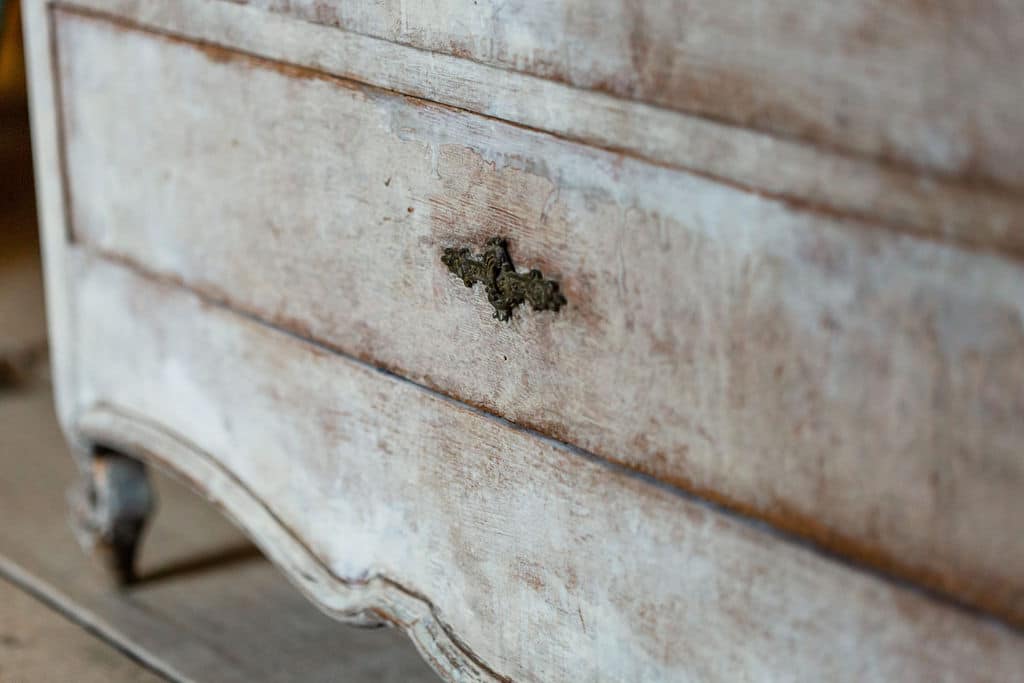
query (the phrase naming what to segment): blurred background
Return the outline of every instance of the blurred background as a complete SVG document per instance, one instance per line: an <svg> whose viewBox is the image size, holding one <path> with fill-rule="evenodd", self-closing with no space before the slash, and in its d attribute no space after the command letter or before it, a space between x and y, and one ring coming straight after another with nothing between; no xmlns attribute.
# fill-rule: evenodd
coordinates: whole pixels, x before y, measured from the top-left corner
<svg viewBox="0 0 1024 683"><path fill-rule="evenodd" d="M0 2L3 22L0 32L0 293L0 386L25 382L45 364L45 325L33 187L30 132L18 2Z"/></svg>

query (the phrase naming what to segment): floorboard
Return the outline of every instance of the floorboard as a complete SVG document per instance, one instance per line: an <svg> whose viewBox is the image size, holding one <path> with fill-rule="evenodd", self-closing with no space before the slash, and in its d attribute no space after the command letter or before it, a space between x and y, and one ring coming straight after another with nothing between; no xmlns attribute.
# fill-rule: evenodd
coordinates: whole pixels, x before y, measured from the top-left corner
<svg viewBox="0 0 1024 683"><path fill-rule="evenodd" d="M0 580L0 681L24 682L51 681L74 681L78 683L108 683L112 681L155 683L163 679L106 643L90 634L9 582Z"/></svg>

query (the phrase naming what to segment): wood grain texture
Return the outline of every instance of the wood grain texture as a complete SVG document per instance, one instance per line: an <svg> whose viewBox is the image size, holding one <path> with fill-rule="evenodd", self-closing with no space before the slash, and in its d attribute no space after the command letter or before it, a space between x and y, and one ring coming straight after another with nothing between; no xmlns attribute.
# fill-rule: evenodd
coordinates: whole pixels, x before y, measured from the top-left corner
<svg viewBox="0 0 1024 683"><path fill-rule="evenodd" d="M363 619L368 612L402 625L449 680L740 680L790 678L805 680L1011 680L1024 670L1024 649L1017 633L833 562L697 501L518 429L413 385L116 266L85 256L71 267L77 314L90 321L79 338L77 435L169 466L185 475L235 517L268 554L322 606L343 618Z"/></svg>
<svg viewBox="0 0 1024 683"><path fill-rule="evenodd" d="M337 683L425 683L438 680L404 635L394 629L356 629L324 616L270 564L220 512L179 483L154 471L159 508L142 546L139 583L127 590L117 590L77 544L69 526L65 496L75 477L75 467L53 413L53 395L45 384L28 390L0 395L0 562L0 575L38 596L171 681L206 683ZM49 634L24 632L17 619L7 618L16 605L0 597L0 633L18 639L6 648L0 635L0 681L18 683L87 681L88 670L84 665L76 675L61 675L60 661L40 664L35 675L12 675L14 665L41 651L71 659L81 639L54 640ZM112 682L122 679L110 674L93 680ZM88 660L96 665L109 663L104 657Z"/></svg>
<svg viewBox="0 0 1024 683"><path fill-rule="evenodd" d="M1018 189L1024 186L1024 86L1024 7L1014 2L937 2L893 3L882 0L855 0L838 5L807 0L717 3L694 0L566 0L542 3L510 3L499 0L482 0L471 4L452 0L419 3L337 0L244 0L247 4L436 52L459 55L488 64L549 78L773 133L971 179L999 182Z"/></svg>
<svg viewBox="0 0 1024 683"><path fill-rule="evenodd" d="M1024 269L1014 261L879 231L809 213L699 178L409 98L221 50L203 49L77 15L61 14L58 26L75 236L93 249L150 269L249 313L506 417L808 537L840 553L911 578L1019 623L1024 619L1024 544L1012 520L1024 517ZM439 262L444 246L473 246L499 233L509 235L514 260L560 280L570 306L557 314L518 314L511 325L498 323L480 292L464 288Z"/></svg>
<svg viewBox="0 0 1024 683"><path fill-rule="evenodd" d="M747 191L829 214L857 217L878 226L971 246L1024 256L1024 196L981 185L842 154L818 146L597 92L443 53L427 51L246 6L210 0L75 0L75 11L94 13L164 33L307 67L490 116L720 180Z"/></svg>
<svg viewBox="0 0 1024 683"><path fill-rule="evenodd" d="M0 579L0 679L14 683L75 681L79 683L156 683L164 680L64 618L5 580Z"/></svg>

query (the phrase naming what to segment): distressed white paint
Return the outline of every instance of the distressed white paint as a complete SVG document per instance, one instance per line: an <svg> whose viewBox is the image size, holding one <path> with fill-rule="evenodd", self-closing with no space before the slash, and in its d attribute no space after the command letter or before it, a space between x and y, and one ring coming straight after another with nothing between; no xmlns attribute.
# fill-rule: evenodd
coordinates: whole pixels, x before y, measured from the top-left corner
<svg viewBox="0 0 1024 683"><path fill-rule="evenodd" d="M230 513L314 600L339 617L360 619L373 607L408 629L427 657L451 680L491 679L491 672L521 681L720 680L860 680L1009 681L1024 669L1024 649L1011 631L835 563L728 515L525 433L401 380L387 376L125 269L84 256L75 268L77 311L89 324L81 327L77 428L82 436L164 464L186 476ZM200 395L213 414L201 416L180 410ZM182 366L191 367L188 383L164 381Z"/></svg>
<svg viewBox="0 0 1024 683"><path fill-rule="evenodd" d="M241 0L315 22L439 52L461 54L497 67L559 79L583 88L594 88L782 135L806 139L856 153L887 157L943 173L990 177L1020 187L1023 182L1024 89L1021 84L1021 54L1024 49L1024 7L1014 2L893 3L882 0L849 0L839 4L800 0L710 3L702 0L601 0L536 3L447 0L413 3L366 0Z"/></svg>
<svg viewBox="0 0 1024 683"><path fill-rule="evenodd" d="M775 0L771 2L710 3L702 0L602 0L529 3L481 0L471 4L455 0L413 3L366 0L240 0L248 4L441 53L457 53L487 64L544 76L730 122L874 156L886 156L944 173L994 177L1020 188L1023 182L1024 90L1021 86L1021 55L1024 50L1024 7L1014 2L893 3L882 0L848 0L840 4L800 0Z"/></svg>
<svg viewBox="0 0 1024 683"><path fill-rule="evenodd" d="M1020 247L1020 198L889 167L476 63L213 1L81 0L150 27L336 73L665 163L668 170L451 110L214 51L212 62L192 48L59 11L63 82L74 206L64 206L48 15L43 2L26 2L35 134L58 403L70 438L120 447L183 473L227 509L322 606L348 619L374 618L373 606L402 623L435 666L453 679L505 674L521 680L750 679L1009 680L1023 669L1019 634L796 547L771 532L349 360L85 254L69 265L64 217L72 217L85 248L120 255L372 361L391 361L413 378L570 437L601 454L688 481L849 554L899 548L899 571L1015 620L1020 616L1021 545L1008 521L1021 518L1021 271L1018 263L809 214L677 171L685 168L939 238L1017 252ZM458 287L435 260L441 245L482 239L500 227L513 237L514 258L561 277L573 305L558 315L525 316L509 328L490 321L478 294ZM616 406L639 416L674 406L656 425L616 423ZM827 526L802 528L790 505ZM612 375L587 374L596 359L607 359Z"/></svg>
<svg viewBox="0 0 1024 683"><path fill-rule="evenodd" d="M29 88L32 124L32 148L35 177L35 195L46 285L45 290L49 347L51 356L51 371L55 381L55 400L59 420L66 433L71 433L67 422L72 406L68 398L74 393L74 317L67 295L69 284L64 262L67 243L65 204L63 190L58 110L53 72L50 17L46 3L30 0L21 4L24 27L27 76Z"/></svg>
<svg viewBox="0 0 1024 683"><path fill-rule="evenodd" d="M1015 619L1024 618L1024 540L1007 520L1024 518L1024 326L1024 270L1018 262L831 220L700 178L430 104L217 52L63 13L59 19L73 222L78 240L101 252L130 260L284 327L612 459L721 500L841 551ZM570 306L559 314L520 311L512 325L496 322L480 290L466 290L439 262L443 246L481 244L496 233L509 235L516 262L561 279Z"/></svg>
<svg viewBox="0 0 1024 683"><path fill-rule="evenodd" d="M629 153L660 163L705 174L765 193L828 210L858 216L892 227L940 239L1024 253L1024 202L1019 195L935 175L922 176L904 168L848 156L808 144L595 92L441 53L430 52L218 0L76 0L76 6L112 14L157 30L304 66L558 134L565 137Z"/></svg>

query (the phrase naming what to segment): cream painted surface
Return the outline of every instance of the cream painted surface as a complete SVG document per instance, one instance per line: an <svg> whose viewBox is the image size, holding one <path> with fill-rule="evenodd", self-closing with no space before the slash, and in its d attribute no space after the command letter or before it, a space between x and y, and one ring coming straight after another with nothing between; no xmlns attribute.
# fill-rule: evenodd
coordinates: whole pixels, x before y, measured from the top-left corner
<svg viewBox="0 0 1024 683"><path fill-rule="evenodd" d="M239 306L374 361L401 343L441 373L405 371L419 381L506 404L522 420L536 415L609 458L659 452L625 432L668 441L658 468L748 492L765 515L795 501L832 524L817 540L854 555L849 539L905 550L899 572L1019 621L1021 544L1012 534L1021 496L1021 279L1019 262L894 235L865 224L828 220L682 173L680 167L937 238L1020 253L1020 199L988 188L935 178L437 53L429 53L216 0L81 0L81 4L165 31L337 73L671 165L665 170L495 121L210 50L205 57L163 39L56 12L65 33L55 49L46 3L25 2L36 160L58 407L71 440L105 443L181 472L225 508L324 609L351 621L390 617L408 630L429 661L452 680L558 680L679 679L1015 680L1024 669L1020 633L796 546L789 538L284 333L84 253L68 263L68 218L85 247L122 253ZM491 321L478 293L460 288L438 265L435 252L451 240L479 243L496 229L509 229L516 261L562 278L573 304L563 315L527 316L508 328ZM668 386L674 412L654 430L614 421L614 407L632 389L630 410L657 410ZM608 347L634 354L598 367L597 399L573 392ZM58 93L66 105L70 187L62 187ZM995 154L976 168L1007 181L1005 155ZM396 337L357 324L368 310L378 325L407 324ZM153 177L173 164L195 171L160 184ZM129 131L137 133L123 150L101 147ZM544 389L569 401L546 411ZM697 427L710 428L718 446L702 445ZM273 299L277 284L300 299ZM104 207L81 188L115 199Z"/></svg>
<svg viewBox="0 0 1024 683"><path fill-rule="evenodd" d="M867 158L847 156L831 149L576 87L450 55L423 50L221 0L76 0L75 6L158 31L303 66L554 133L562 137L624 152L662 164L706 175L768 195L833 213L860 217L880 225L941 240L1024 254L1024 199L1018 194L934 174L920 175L909 169Z"/></svg>
<svg viewBox="0 0 1024 683"><path fill-rule="evenodd" d="M1024 618L1024 543L1012 520L1024 518L1024 270L1018 262L826 218L717 183L447 108L221 51L205 50L93 19L61 14L58 21L73 227L83 244L171 277L266 320L662 479L722 500L843 553L911 578L1017 621ZM519 312L511 326L496 322L480 290L468 290L446 272L439 259L443 246L479 245L496 233L509 235L515 261L561 280L570 306L559 314ZM191 368L185 360L160 380L175 388ZM213 450L228 451L232 437L223 433Z"/></svg>
<svg viewBox="0 0 1024 683"><path fill-rule="evenodd" d="M36 209L40 228L40 242L43 258L47 323L51 370L55 386L55 400L58 418L65 433L70 434L68 420L72 405L69 398L74 392L75 347L74 343L73 314L67 294L70 286L65 268L67 229L62 163L61 136L52 50L52 24L48 6L43 1L32 0L21 3L24 29L27 77L30 99Z"/></svg>
<svg viewBox="0 0 1024 683"><path fill-rule="evenodd" d="M704 0L562 0L558 2L508 2L504 0L406 2L398 0L240 0L252 6L267 8L306 20L558 80L758 129L867 155L886 157L942 173L994 179L1020 189L1024 182L1024 89L1021 70L1024 51L1024 6L1017 2L888 2L884 0L849 0L839 3L798 0L711 2Z"/></svg>
<svg viewBox="0 0 1024 683"><path fill-rule="evenodd" d="M360 619L373 606L409 630L419 646L451 680L493 679L497 674L523 681L717 680L1006 681L1024 671L1024 647L1010 630L825 559L742 520L526 433L402 380L388 376L130 271L83 254L74 267L76 311L82 321L76 427L81 436L165 464L183 474L225 507L311 597L338 616Z"/></svg>

